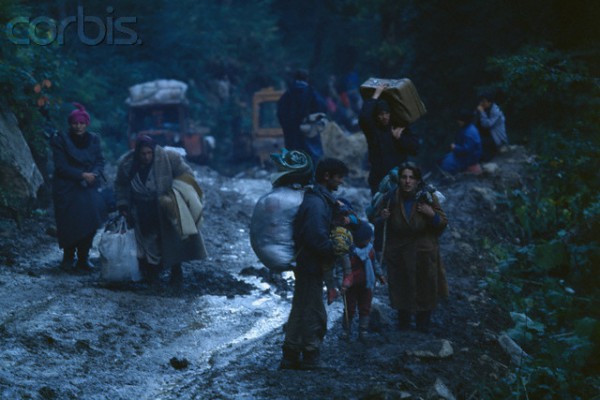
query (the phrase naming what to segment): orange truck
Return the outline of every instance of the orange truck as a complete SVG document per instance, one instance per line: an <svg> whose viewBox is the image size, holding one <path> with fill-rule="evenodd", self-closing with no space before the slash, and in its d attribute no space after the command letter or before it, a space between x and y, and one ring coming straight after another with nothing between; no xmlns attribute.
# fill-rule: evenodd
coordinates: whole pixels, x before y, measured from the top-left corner
<svg viewBox="0 0 600 400"><path fill-rule="evenodd" d="M277 117L277 102L284 92L268 87L255 92L252 99L252 132L239 132L234 144L234 157L239 160L253 160L258 161L263 167L266 161L270 159L270 153L279 153L284 146L283 132Z"/></svg>

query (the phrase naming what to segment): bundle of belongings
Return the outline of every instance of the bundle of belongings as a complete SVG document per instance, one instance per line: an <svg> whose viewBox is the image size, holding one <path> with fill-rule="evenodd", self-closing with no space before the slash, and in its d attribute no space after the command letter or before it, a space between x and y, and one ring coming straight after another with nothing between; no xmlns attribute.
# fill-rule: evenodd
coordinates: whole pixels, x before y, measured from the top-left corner
<svg viewBox="0 0 600 400"><path fill-rule="evenodd" d="M382 209L387 207L387 203L390 201L391 197L399 185L400 180L399 173L399 167L395 167L383 178L379 185L377 193L374 194L371 202L365 211L368 219L372 221ZM418 202L424 202L431 205L433 202L432 194L434 193L441 205L447 198L433 186L422 181L417 190L415 198Z"/></svg>
<svg viewBox="0 0 600 400"><path fill-rule="evenodd" d="M159 197L159 201L161 208L166 214L168 218L180 236L184 241L188 236L198 234L200 228L202 223L203 213L203 192L195 179L192 175L184 174L177 177L173 180L172 190L166 194Z"/></svg>
<svg viewBox="0 0 600 400"><path fill-rule="evenodd" d="M254 208L250 225L250 239L252 248L259 259L270 270L278 272L293 269L295 262L295 253L293 237L293 222L304 196L305 187L311 183L313 175L313 166L310 156L301 151L283 149L281 154L271 154L271 158L279 170L272 177L272 190L260 198Z"/></svg>
<svg viewBox="0 0 600 400"><path fill-rule="evenodd" d="M411 80L406 78L400 79L384 79L371 77L360 86L361 97L366 100L371 98L377 87L385 84L385 88L381 94L380 99L384 100L389 104L391 117L392 121L399 126L407 126L411 124L421 117L426 114L426 109L424 104L421 100L415 86Z"/></svg>

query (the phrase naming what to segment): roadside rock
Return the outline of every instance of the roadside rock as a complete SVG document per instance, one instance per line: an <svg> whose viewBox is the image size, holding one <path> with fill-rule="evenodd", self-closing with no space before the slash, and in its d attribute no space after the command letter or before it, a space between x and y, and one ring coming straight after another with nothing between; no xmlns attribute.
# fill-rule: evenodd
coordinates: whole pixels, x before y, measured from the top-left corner
<svg viewBox="0 0 600 400"><path fill-rule="evenodd" d="M416 348L405 351L407 355L427 359L443 359L452 356L454 352L453 348L449 340L443 339L441 340L437 340L424 343L420 345Z"/></svg>
<svg viewBox="0 0 600 400"><path fill-rule="evenodd" d="M37 191L44 182L43 176L37 167L30 150L18 126L15 115L9 112L3 111L0 114L0 187L10 187L12 191L13 199L15 206L22 202L28 203L29 199L35 199L37 195Z"/></svg>
<svg viewBox="0 0 600 400"><path fill-rule="evenodd" d="M326 125L325 130L321 133L324 155L327 157L333 157L342 160L350 169L348 178L353 181L364 183L366 186L366 180L368 173L365 169L363 164L366 160L367 154L367 145L365 136L362 132L348 133L344 132L335 122L331 122Z"/></svg>
<svg viewBox="0 0 600 400"><path fill-rule="evenodd" d="M437 400L441 399L446 400L456 400L456 398L449 389L443 382L440 378L437 378L434 384L430 390L429 390L427 398L431 400Z"/></svg>

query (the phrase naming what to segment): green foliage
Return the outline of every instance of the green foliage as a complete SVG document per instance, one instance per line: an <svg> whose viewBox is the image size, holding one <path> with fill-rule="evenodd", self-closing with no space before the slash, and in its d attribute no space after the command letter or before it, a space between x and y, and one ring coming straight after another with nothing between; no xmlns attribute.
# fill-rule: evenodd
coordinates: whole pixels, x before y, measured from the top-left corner
<svg viewBox="0 0 600 400"><path fill-rule="evenodd" d="M527 311L527 315L545 326L544 331L525 329L517 323L509 332L535 359L520 370L518 379L496 388L495 395L504 396L510 394L517 398L589 398L599 392L600 321L600 244L597 236L599 221L599 142L597 132L599 124L599 81L589 74L586 61L562 51L539 47L526 47L517 54L490 60L490 68L500 71L502 79L496 83L507 95L512 107L514 125L539 154L529 174L534 177L527 187L511 192L509 202L517 223L511 228L524 245L510 257L500 263L501 275L490 284L493 294L510 309ZM509 297L510 293L518 293L520 297Z"/></svg>

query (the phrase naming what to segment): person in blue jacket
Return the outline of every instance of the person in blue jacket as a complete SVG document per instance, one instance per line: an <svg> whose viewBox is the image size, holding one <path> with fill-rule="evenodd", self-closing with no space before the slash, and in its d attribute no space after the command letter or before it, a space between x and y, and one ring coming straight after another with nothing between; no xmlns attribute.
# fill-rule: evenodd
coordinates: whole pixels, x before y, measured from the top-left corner
<svg viewBox="0 0 600 400"><path fill-rule="evenodd" d="M479 130L482 141L482 152L481 161L488 162L494 158L502 146L509 144L506 130L504 114L500 108L495 102L493 93L489 92L484 92L479 97L479 104L476 110L476 124Z"/></svg>
<svg viewBox="0 0 600 400"><path fill-rule="evenodd" d="M295 285L291 311L285 329L285 339L282 347L283 355L280 365L280 369L314 369L320 367L320 347L327 329L327 315L324 303L323 289L324 271L335 262L336 246L330 236L336 204L336 200L332 193L341 185L348 172L347 166L341 160L330 158L324 158L318 164L315 171L315 183L312 189L307 190L294 220L293 235L296 251Z"/></svg>
<svg viewBox="0 0 600 400"><path fill-rule="evenodd" d="M474 116L472 112L464 110L459 113L457 121L459 126L459 130L456 135L454 142L450 145L451 151L445 155L440 164L441 169L449 173L453 174L464 171L468 168L479 163L482 152L482 144L479 132L473 122Z"/></svg>
<svg viewBox="0 0 600 400"><path fill-rule="evenodd" d="M314 166L323 155L323 151L320 134L310 137L303 133L300 127L304 119L311 114L318 113L325 113L327 109L325 101L312 86L308 82L309 76L306 70L300 69L294 74L294 79L289 88L278 101L277 106L277 116L283 131L285 148L290 151L293 150L299 150L307 153L311 156Z"/></svg>
<svg viewBox="0 0 600 400"><path fill-rule="evenodd" d="M90 116L81 104L75 103L76 109L71 112L68 118L69 128L68 134L58 133L51 141L54 163L53 186L53 199L59 247L63 249L63 258L61 268L67 270L93 271L93 267L88 258L95 233L105 220L107 209L105 201L100 190L105 160L102 154L100 140L98 136L87 131L90 121ZM77 262L74 261L77 254Z"/></svg>

